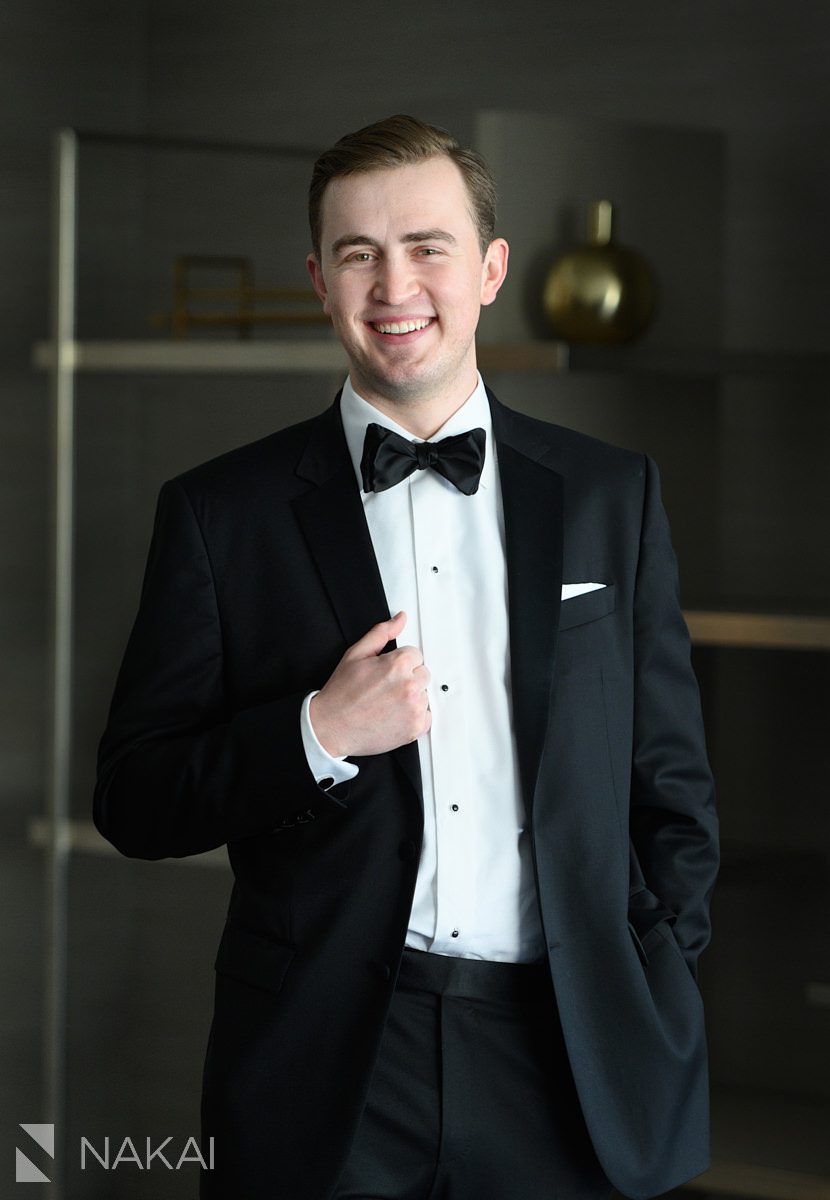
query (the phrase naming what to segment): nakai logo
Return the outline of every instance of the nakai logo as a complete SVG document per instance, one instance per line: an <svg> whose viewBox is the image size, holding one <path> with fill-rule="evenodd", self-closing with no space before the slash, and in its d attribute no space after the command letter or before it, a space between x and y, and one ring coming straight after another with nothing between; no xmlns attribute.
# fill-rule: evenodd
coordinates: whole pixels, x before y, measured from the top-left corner
<svg viewBox="0 0 830 1200"><path fill-rule="evenodd" d="M155 1143L153 1138L133 1139L129 1137L114 1142L107 1136L97 1143L86 1137L80 1139L80 1170L94 1169L115 1170L126 1165L146 1171L155 1168L179 1170L187 1166L197 1166L206 1171L214 1170L215 1150L215 1139L210 1137L204 1149L193 1136L177 1143L171 1135ZM25 1123L18 1126L39 1149L41 1162L46 1166L45 1157L55 1160L55 1124L37 1124ZM51 1183L51 1178L27 1155L33 1152L31 1145L27 1145L28 1154L16 1147L15 1183Z"/></svg>
<svg viewBox="0 0 830 1200"><path fill-rule="evenodd" d="M21 1123L19 1127L26 1133L49 1158L54 1159L55 1155L55 1124L37 1124ZM50 1178L17 1147L16 1156L15 1179L16 1183L50 1183Z"/></svg>
<svg viewBox="0 0 830 1200"><path fill-rule="evenodd" d="M88 1157L92 1166L97 1165L106 1170L113 1170L128 1164L146 1171L158 1166L170 1170L178 1170L187 1165L197 1165L204 1170L214 1170L214 1137L209 1137L206 1155L194 1137L188 1137L177 1154L173 1136L169 1136L154 1145L151 1137L139 1141L141 1151L131 1137L124 1138L113 1154L110 1137L105 1137L97 1147L86 1137L81 1138L80 1165L82 1170L86 1170Z"/></svg>

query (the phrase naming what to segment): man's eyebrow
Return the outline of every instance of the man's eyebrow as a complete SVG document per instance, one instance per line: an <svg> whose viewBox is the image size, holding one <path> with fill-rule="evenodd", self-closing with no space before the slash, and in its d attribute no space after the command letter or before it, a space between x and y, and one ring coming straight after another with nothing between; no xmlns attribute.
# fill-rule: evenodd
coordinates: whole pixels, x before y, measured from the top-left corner
<svg viewBox="0 0 830 1200"><path fill-rule="evenodd" d="M377 241L368 235L357 234L347 234L337 239L332 245L331 250L332 254L336 254L340 250L349 246L366 245L376 248L380 245Z"/></svg>
<svg viewBox="0 0 830 1200"><path fill-rule="evenodd" d="M434 228L432 229L420 230L405 234L400 240L406 243L439 241L454 245L456 244L456 239L450 232L443 230Z"/></svg>
<svg viewBox="0 0 830 1200"><path fill-rule="evenodd" d="M407 244L414 243L438 241L453 245L457 244L457 240L449 231L434 228L433 229L417 230L402 235L400 241ZM336 254L342 249L352 246L368 246L376 249L380 248L380 243L370 236L358 233L350 233L339 238L332 244L331 253Z"/></svg>

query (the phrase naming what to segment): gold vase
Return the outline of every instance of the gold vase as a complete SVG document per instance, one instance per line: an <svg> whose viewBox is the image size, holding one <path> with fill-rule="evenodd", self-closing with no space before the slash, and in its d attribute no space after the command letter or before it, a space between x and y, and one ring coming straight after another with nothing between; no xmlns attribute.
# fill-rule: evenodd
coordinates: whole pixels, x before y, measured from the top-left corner
<svg viewBox="0 0 830 1200"><path fill-rule="evenodd" d="M646 329L653 315L656 297L656 287L653 272L644 258L632 249L612 243L612 204L604 199L591 205L588 213L588 243L566 253L555 262L546 279L543 296L544 309L556 333L566 341L601 344L617 344L633 340Z"/></svg>

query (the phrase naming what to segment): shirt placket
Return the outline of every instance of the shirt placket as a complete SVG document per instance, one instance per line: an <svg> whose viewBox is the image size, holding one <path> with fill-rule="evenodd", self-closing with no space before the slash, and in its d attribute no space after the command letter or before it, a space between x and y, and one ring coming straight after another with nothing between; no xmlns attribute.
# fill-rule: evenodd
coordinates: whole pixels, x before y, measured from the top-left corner
<svg viewBox="0 0 830 1200"><path fill-rule="evenodd" d="M431 674L429 693L432 722L430 741L434 787L433 797L437 852L435 888L436 927L433 951L457 954L463 952L465 931L472 930L475 870L470 785L465 686L459 649L469 632L459 625L457 572L462 569L457 554L457 504L472 499L450 492L445 482L429 470L413 477L411 491L416 576L418 589L422 646L425 663Z"/></svg>

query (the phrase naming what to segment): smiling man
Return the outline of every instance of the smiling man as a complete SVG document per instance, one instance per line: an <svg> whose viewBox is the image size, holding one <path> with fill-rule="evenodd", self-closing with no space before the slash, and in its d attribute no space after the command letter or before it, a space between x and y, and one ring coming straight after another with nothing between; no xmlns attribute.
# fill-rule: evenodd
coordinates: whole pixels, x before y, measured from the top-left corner
<svg viewBox="0 0 830 1200"><path fill-rule="evenodd" d="M326 413L190 471L163 486L142 596L101 747L95 807L97 826L125 853L148 858L194 854L226 843L236 879L217 959L216 1007L204 1074L203 1133L215 1139L215 1169L203 1175L204 1198L229 1200L603 1200L615 1187L635 1200L658 1196L708 1165L706 1051L695 964L709 937L708 902L717 866L717 830L699 706L656 469L649 459L512 412L487 391L476 369L475 332L481 306L494 302L507 270L508 245L495 234L495 188L485 163L442 130L399 115L344 137L316 162L310 193L310 276L349 358L349 378Z"/></svg>
<svg viewBox="0 0 830 1200"><path fill-rule="evenodd" d="M351 383L360 396L389 416L408 414L404 424L420 437L429 438L471 395L476 385L475 333L481 305L492 303L506 274L508 250L504 239L492 237L482 246L463 176L451 158L435 156L413 164L332 178L322 200L320 243L308 260L312 281L349 356Z"/></svg>

